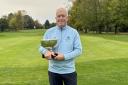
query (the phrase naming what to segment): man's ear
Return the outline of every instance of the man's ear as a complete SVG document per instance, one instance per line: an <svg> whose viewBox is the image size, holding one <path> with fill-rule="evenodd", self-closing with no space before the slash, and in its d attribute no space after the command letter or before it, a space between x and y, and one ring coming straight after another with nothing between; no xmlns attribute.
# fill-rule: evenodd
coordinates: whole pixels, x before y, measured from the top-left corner
<svg viewBox="0 0 128 85"><path fill-rule="evenodd" d="M69 20L69 16L67 16L66 18L67 22Z"/></svg>

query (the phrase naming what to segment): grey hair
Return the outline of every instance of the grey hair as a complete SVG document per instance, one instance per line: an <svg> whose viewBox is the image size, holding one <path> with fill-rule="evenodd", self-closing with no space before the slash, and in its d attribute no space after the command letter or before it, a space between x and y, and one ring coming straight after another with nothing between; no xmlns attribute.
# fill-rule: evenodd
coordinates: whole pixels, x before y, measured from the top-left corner
<svg viewBox="0 0 128 85"><path fill-rule="evenodd" d="M64 9L66 11L67 17L68 15L68 8L67 10L66 6L63 5L59 6L56 10L57 13L57 10Z"/></svg>

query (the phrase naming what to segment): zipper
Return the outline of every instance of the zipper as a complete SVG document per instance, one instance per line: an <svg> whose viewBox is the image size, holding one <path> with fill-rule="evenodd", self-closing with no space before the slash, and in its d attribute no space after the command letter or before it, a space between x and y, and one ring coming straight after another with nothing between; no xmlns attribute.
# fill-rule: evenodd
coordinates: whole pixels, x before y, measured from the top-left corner
<svg viewBox="0 0 128 85"><path fill-rule="evenodd" d="M60 33L61 31L61 35L59 44L59 48L61 48L62 36L62 28L59 29L61 29Z"/></svg>

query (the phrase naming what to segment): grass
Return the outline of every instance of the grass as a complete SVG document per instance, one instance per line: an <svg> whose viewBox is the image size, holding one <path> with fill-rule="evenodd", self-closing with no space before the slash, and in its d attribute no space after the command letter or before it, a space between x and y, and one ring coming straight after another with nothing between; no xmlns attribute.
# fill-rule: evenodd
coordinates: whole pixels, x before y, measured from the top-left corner
<svg viewBox="0 0 128 85"><path fill-rule="evenodd" d="M78 74L78 85L128 85L128 67L127 69L128 63L128 54L127 56L128 50L128 35L115 35L109 34L111 35L104 34L100 35L90 34L84 35L86 34L81 34L81 38L83 47L83 54L79 57L76 60L76 67ZM32 30L28 31L10 32L3 33L0 33L0 85L50 85L48 84L48 80L47 69L48 63L46 60L42 59L38 51L40 40L42 38L43 30L37 30L33 31Z"/></svg>

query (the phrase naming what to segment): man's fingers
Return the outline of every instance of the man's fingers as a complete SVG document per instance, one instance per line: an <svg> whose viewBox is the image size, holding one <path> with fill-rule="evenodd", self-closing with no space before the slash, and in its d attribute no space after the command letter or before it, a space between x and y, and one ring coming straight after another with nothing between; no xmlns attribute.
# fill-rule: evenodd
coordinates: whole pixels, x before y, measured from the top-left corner
<svg viewBox="0 0 128 85"><path fill-rule="evenodd" d="M55 53L53 52L51 52L51 55L55 56Z"/></svg>

